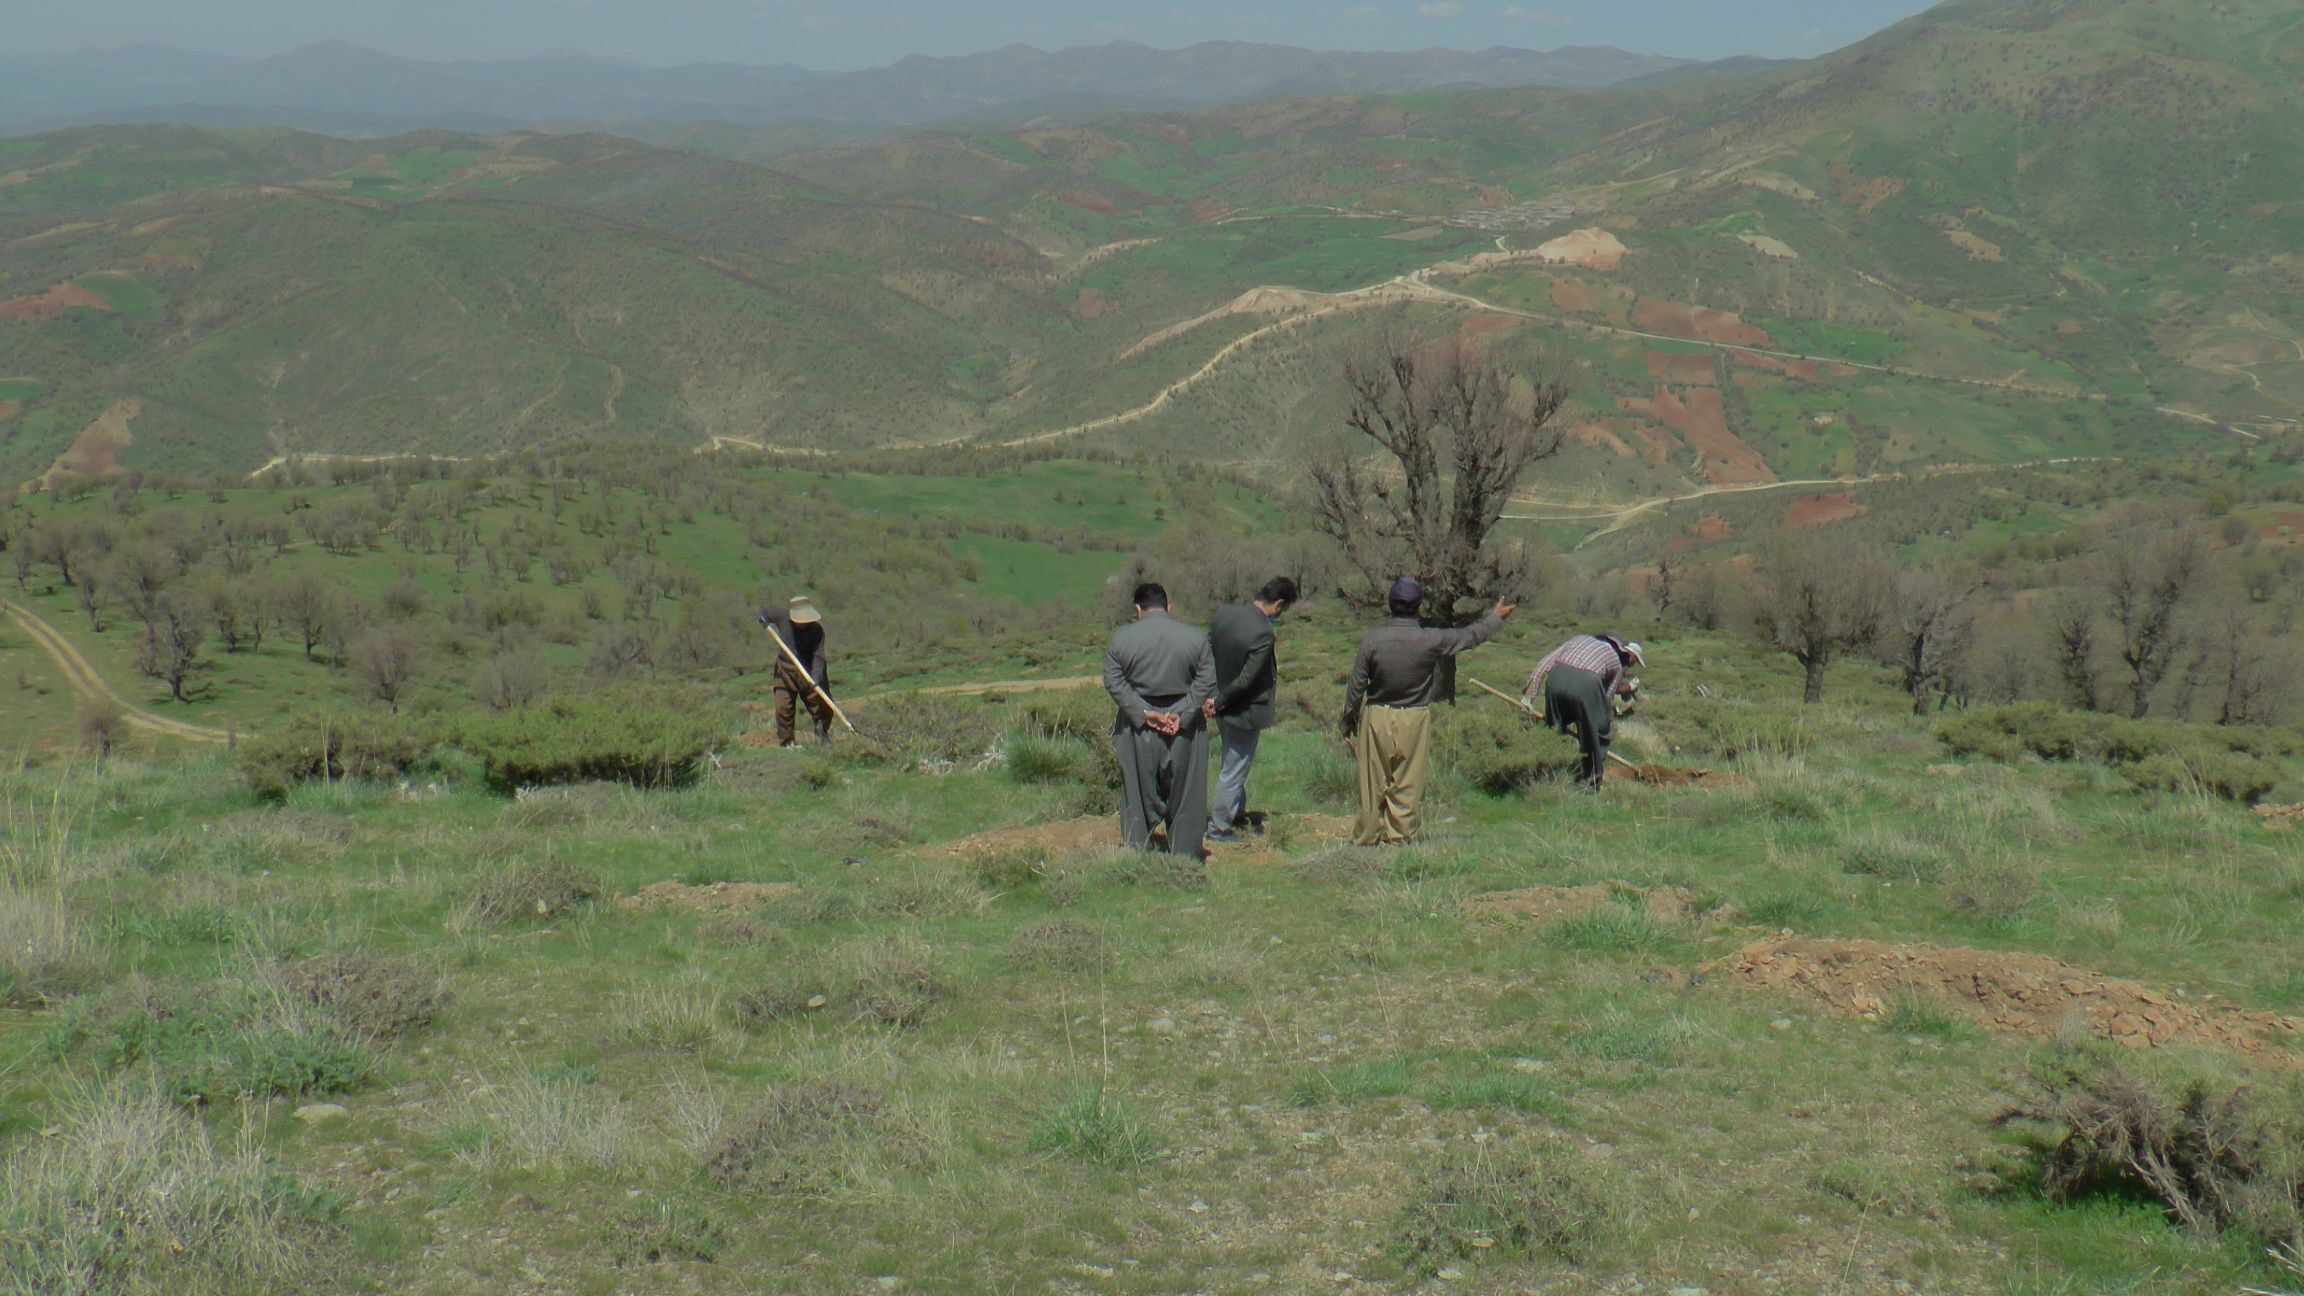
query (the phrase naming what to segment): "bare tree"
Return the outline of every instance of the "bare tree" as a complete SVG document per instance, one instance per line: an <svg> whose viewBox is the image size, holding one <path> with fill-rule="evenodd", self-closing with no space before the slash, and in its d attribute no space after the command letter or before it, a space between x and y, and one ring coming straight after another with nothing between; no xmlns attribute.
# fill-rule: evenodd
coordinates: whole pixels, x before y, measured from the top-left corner
<svg viewBox="0 0 2304 1296"><path fill-rule="evenodd" d="M2096 667L2097 633L2101 612L2096 600L2084 591L2067 588L2055 597L2048 608L2046 618L2060 680L2068 703L2085 710L2101 710L2101 689Z"/></svg>
<svg viewBox="0 0 2304 1296"><path fill-rule="evenodd" d="M472 679L472 690L476 699L493 710L507 710L528 704L544 694L549 684L549 666L541 650L531 644L508 648L482 663Z"/></svg>
<svg viewBox="0 0 2304 1296"><path fill-rule="evenodd" d="M1761 632L1776 647L1791 654L1805 670L1804 703L1821 702L1826 671L1834 658L1874 641L1894 574L1884 559L1868 551L1854 551L1826 533L1811 531L1779 539L1768 548L1762 564L1754 614Z"/></svg>
<svg viewBox="0 0 2304 1296"><path fill-rule="evenodd" d="M2118 636L2117 653L2127 671L2131 718L2143 718L2149 710L2154 692L2173 666L2183 638L2178 612L2199 573L2205 559L2204 544L2190 527L2163 530L2132 529L2109 536L2105 589L2109 617Z"/></svg>
<svg viewBox="0 0 2304 1296"><path fill-rule="evenodd" d="M1317 524L1338 543L1364 582L1355 601L1379 602L1394 577L1415 574L1425 587L1427 616L1453 624L1460 605L1517 593L1526 571L1525 555L1491 543L1492 532L1530 466L1558 451L1562 436L1549 426L1568 394L1563 382L1537 379L1524 396L1515 392L1512 372L1500 363L1485 359L1459 339L1432 360L1397 337L1381 343L1373 359L1355 359L1345 364L1349 425L1391 460L1372 466L1350 451L1311 466Z"/></svg>
<svg viewBox="0 0 2304 1296"><path fill-rule="evenodd" d="M306 660L312 659L314 648L327 636L339 602L334 589L326 582L309 572L294 572L273 583L268 593L271 609L282 625L300 635Z"/></svg>
<svg viewBox="0 0 2304 1296"><path fill-rule="evenodd" d="M160 595L150 617L145 620L145 635L139 650L136 666L140 673L168 684L174 701L189 702L188 685L199 666L198 655L210 613L197 599L178 591Z"/></svg>
<svg viewBox="0 0 2304 1296"><path fill-rule="evenodd" d="M2239 588L2220 591L2198 619L2204 624L2203 644L2197 667L2200 682L2215 707L2215 722L2220 725L2275 723L2289 711L2296 695L2297 655L2289 646L2290 636L2267 631Z"/></svg>
<svg viewBox="0 0 2304 1296"><path fill-rule="evenodd" d="M1880 624L1879 645L1886 663L1899 670L1901 686L1912 702L1914 715L1925 716L1931 712L1935 695L1948 690L1953 666L1973 636L1974 624L1969 604L1978 585L1972 576L1931 566L1898 572Z"/></svg>
<svg viewBox="0 0 2304 1296"><path fill-rule="evenodd" d="M394 711L422 671L423 647L414 633L405 626L394 624L364 632L351 642L347 654L349 673L361 693L367 698L384 703Z"/></svg>

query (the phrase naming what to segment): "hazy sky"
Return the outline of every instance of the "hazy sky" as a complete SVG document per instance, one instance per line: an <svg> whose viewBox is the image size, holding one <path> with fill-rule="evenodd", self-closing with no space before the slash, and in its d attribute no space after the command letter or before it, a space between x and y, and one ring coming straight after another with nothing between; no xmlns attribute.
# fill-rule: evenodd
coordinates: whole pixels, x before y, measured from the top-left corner
<svg viewBox="0 0 2304 1296"><path fill-rule="evenodd" d="M881 65L913 53L960 54L1022 42L1049 48L1125 39L1168 48L1211 39L1246 39L1326 49L1482 48L1493 44L1546 49L1568 44L1613 45L1636 51L1707 58L1743 53L1803 57L1838 47L1928 6L1918 0L1141 0L545 0L0 0L0 53L28 53L149 42L234 54L267 55L317 41L342 39L401 55L429 59L522 57L552 51L573 51L652 64L704 61L787 63L835 71Z"/></svg>

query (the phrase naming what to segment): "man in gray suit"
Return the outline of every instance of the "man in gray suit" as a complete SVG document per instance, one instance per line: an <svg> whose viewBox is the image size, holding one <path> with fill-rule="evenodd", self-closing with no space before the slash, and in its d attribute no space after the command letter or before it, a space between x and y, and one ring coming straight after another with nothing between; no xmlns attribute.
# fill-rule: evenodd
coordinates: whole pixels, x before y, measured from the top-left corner
<svg viewBox="0 0 2304 1296"><path fill-rule="evenodd" d="M1123 781L1121 815L1125 844L1147 849L1156 831L1163 834L1169 852L1200 857L1207 824L1207 732L1202 707L1216 687L1208 635L1171 617L1168 595L1160 584L1144 583L1133 592L1135 620L1115 633L1106 653L1104 682L1117 707L1113 742Z"/></svg>
<svg viewBox="0 0 2304 1296"><path fill-rule="evenodd" d="M1209 636L1219 684L1205 711L1217 724L1223 747L1209 840L1230 842L1248 822L1247 785L1262 731L1276 723L1277 676L1275 622L1298 597L1298 587L1291 578L1279 577L1267 582L1252 602L1223 605L1212 618Z"/></svg>

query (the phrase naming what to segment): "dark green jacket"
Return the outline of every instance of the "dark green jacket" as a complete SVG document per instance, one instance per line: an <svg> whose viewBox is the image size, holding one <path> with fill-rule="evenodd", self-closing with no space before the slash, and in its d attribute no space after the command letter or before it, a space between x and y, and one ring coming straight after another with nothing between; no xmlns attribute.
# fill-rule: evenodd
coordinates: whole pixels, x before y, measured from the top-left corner
<svg viewBox="0 0 2304 1296"><path fill-rule="evenodd" d="M1214 615L1209 632L1217 684L1215 695L1218 718L1239 728L1264 729L1276 724L1277 666L1275 651L1276 636L1270 620L1251 603L1224 604Z"/></svg>

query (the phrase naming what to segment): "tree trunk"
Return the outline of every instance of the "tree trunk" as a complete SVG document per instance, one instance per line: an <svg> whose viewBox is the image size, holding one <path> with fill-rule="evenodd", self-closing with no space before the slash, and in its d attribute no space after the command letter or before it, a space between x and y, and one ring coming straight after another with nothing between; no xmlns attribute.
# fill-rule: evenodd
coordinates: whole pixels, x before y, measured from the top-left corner
<svg viewBox="0 0 2304 1296"><path fill-rule="evenodd" d="M1824 656L1818 656L1804 661L1805 673L1804 704L1816 704L1822 702L1825 673L1829 659Z"/></svg>

